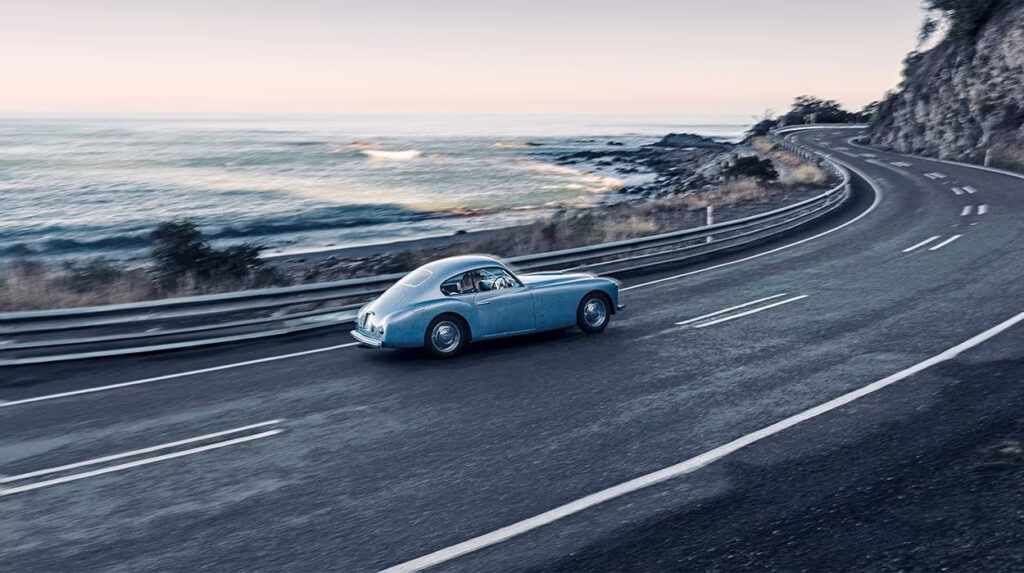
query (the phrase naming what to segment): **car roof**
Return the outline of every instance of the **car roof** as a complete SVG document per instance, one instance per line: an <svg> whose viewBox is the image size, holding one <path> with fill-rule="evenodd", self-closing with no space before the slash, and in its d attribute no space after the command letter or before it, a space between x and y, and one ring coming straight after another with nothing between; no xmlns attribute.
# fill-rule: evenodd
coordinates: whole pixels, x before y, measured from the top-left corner
<svg viewBox="0 0 1024 573"><path fill-rule="evenodd" d="M444 280L454 275L478 268L498 266L503 268L506 266L496 258L480 255L465 255L440 259L427 264L419 268L431 272L435 275L434 278Z"/></svg>

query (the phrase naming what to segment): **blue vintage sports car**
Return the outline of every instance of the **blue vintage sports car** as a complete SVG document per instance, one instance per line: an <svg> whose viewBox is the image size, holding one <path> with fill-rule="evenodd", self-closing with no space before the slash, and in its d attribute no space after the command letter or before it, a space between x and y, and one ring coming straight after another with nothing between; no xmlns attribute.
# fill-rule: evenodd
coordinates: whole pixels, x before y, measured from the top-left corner
<svg viewBox="0 0 1024 573"><path fill-rule="evenodd" d="M618 284L612 280L579 273L545 272L517 275L499 260L484 256L460 256L435 261L412 271L375 300L360 309L352 336L365 346L403 348L425 347L435 355L443 357L454 356L463 350L469 342L576 326L588 333L600 332L607 326L611 316L624 307L618 303Z"/></svg>

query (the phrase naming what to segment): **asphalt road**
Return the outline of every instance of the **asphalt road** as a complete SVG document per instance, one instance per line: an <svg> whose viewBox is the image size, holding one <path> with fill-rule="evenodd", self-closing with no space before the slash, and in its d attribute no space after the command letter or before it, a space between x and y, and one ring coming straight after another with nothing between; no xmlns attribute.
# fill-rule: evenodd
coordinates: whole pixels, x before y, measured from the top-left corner
<svg viewBox="0 0 1024 573"><path fill-rule="evenodd" d="M362 350L351 346L346 332L323 332L251 345L0 371L0 571L371 571L399 565L518 523L510 538L441 554L436 570L480 571L717 570L1022 570L1021 510L1023 327L1006 323L1024 310L1024 261L1017 246L1024 237L1024 181L996 173L862 149L846 142L853 132L838 130L795 135L857 170L855 208L790 238L727 259L628 280L622 299L630 305L601 336L567 332L482 344L455 360L439 362L418 353ZM754 435L759 439L718 459L533 528L520 522ZM988 330L951 359L900 376L890 385L804 420L800 413L924 362ZM799 423L766 435L753 433L794 415ZM685 324L678 323L754 301L761 302Z"/></svg>

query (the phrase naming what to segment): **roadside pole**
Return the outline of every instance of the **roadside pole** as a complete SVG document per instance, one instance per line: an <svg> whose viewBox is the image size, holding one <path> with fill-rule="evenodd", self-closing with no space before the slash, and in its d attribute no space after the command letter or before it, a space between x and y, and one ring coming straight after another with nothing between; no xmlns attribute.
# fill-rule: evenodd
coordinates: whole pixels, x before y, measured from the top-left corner
<svg viewBox="0 0 1024 573"><path fill-rule="evenodd" d="M706 208L706 225L709 226L714 224L714 206L709 204ZM706 243L710 243L714 241L713 236L709 235L706 239Z"/></svg>

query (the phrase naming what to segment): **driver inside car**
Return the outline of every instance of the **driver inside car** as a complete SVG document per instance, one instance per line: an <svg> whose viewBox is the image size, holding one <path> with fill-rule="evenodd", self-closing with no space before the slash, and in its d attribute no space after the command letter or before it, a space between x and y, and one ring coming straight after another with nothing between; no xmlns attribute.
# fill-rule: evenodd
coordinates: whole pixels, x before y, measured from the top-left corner
<svg viewBox="0 0 1024 573"><path fill-rule="evenodd" d="M475 271L471 271L466 273L460 281L459 284L459 292L463 294L473 292L479 290L480 284L482 278L479 272Z"/></svg>

